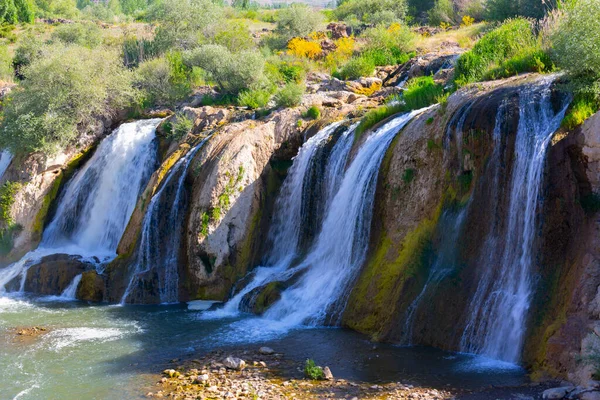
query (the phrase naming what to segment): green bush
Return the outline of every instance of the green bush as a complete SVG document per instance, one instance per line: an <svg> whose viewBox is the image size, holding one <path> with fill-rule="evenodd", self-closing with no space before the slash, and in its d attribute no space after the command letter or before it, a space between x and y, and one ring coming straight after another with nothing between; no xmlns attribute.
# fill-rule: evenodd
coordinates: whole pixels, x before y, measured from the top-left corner
<svg viewBox="0 0 600 400"><path fill-rule="evenodd" d="M14 73L12 65L12 60L9 53L7 45L0 44L0 81L12 81L13 79Z"/></svg>
<svg viewBox="0 0 600 400"><path fill-rule="evenodd" d="M74 19L78 17L80 13L76 5L76 0L35 0L36 12L40 17L49 18L57 18Z"/></svg>
<svg viewBox="0 0 600 400"><path fill-rule="evenodd" d="M4 24L29 23L34 23L34 10L35 6L32 0L2 0L0 3L0 25Z"/></svg>
<svg viewBox="0 0 600 400"><path fill-rule="evenodd" d="M475 45L473 49L461 55L457 61L455 71L455 81L459 86L470 83L480 81L485 77L488 72L504 62L522 54L531 53L539 49L539 44L533 33L531 24L528 20L522 19L515 19L508 21L499 27L484 35Z"/></svg>
<svg viewBox="0 0 600 400"><path fill-rule="evenodd" d="M179 61L177 55L170 55L167 57L162 57L143 62L135 72L134 85L140 90L144 107L158 106L173 106L176 102L184 100L191 92L190 84L187 75Z"/></svg>
<svg viewBox="0 0 600 400"><path fill-rule="evenodd" d="M158 55L158 51L156 47L156 43L152 40L144 38L138 38L135 36L129 35L124 38L122 46L123 57L123 61L126 66L131 68L139 66L142 62L153 58Z"/></svg>
<svg viewBox="0 0 600 400"><path fill-rule="evenodd" d="M455 23L456 16L455 14L454 5L451 0L436 0L433 8L429 10L427 14L428 16L429 24L433 26L438 26L442 24L442 23L453 24Z"/></svg>
<svg viewBox="0 0 600 400"><path fill-rule="evenodd" d="M283 9L278 13L277 20L277 25L276 32L283 37L287 39L294 37L300 37L305 36L312 32L317 30L324 21L322 14L317 12L311 7L304 4L294 3L289 7Z"/></svg>
<svg viewBox="0 0 600 400"><path fill-rule="evenodd" d="M240 106L247 107L251 109L257 109L265 107L268 103L271 97L271 92L267 90L261 89L257 89L255 90L248 90L240 92L238 96L238 103Z"/></svg>
<svg viewBox="0 0 600 400"><path fill-rule="evenodd" d="M274 99L277 107L294 107L299 105L301 101L305 89L304 85L293 83L288 83L276 93Z"/></svg>
<svg viewBox="0 0 600 400"><path fill-rule="evenodd" d="M410 58L409 54L415 50L415 45L416 35L407 27L403 25L395 25L389 28L382 26L367 29L362 36L366 41L362 55L369 58L378 66L398 64L408 61Z"/></svg>
<svg viewBox="0 0 600 400"><path fill-rule="evenodd" d="M484 76L484 80L492 80L505 78L526 72L533 72L542 73L551 71L554 69L554 65L549 55L541 49L535 48L528 48L507 60L503 61L499 67L488 70Z"/></svg>
<svg viewBox="0 0 600 400"><path fill-rule="evenodd" d="M355 131L355 136L359 137L366 131L385 119L390 117L405 110L404 104L399 103L394 103L390 104L384 105L370 111L364 115Z"/></svg>
<svg viewBox="0 0 600 400"><path fill-rule="evenodd" d="M551 38L553 47L553 59L558 66L568 71L577 90L594 94L600 97L600 49L598 45L600 41L600 9L596 0L580 0L569 4L565 11L565 17L560 20L558 26Z"/></svg>
<svg viewBox="0 0 600 400"><path fill-rule="evenodd" d="M0 125L0 148L7 148L14 154L19 154L37 151L52 153L75 141L98 117L107 116L129 105L136 98L136 93L131 84L131 73L124 68L117 53L103 48L89 49L78 46L57 45L47 46L41 50L42 56L33 59L32 63L21 71L24 77L19 89L9 94L4 110L4 117Z"/></svg>
<svg viewBox="0 0 600 400"><path fill-rule="evenodd" d="M325 379L325 375L322 368L321 367L316 365L313 359L307 359L305 363L304 373L307 378L314 380L321 380Z"/></svg>
<svg viewBox="0 0 600 400"><path fill-rule="evenodd" d="M426 77L422 77L414 78L408 81L403 92L403 98L406 110L413 110L426 107L437 102L437 100L443 93L443 86L435 83L432 76L428 76Z"/></svg>
<svg viewBox="0 0 600 400"><path fill-rule="evenodd" d="M339 78L346 80L353 80L358 79L362 77L367 77L372 76L375 70L375 64L373 60L366 57L361 56L357 57L354 57L347 62L342 68L339 72Z"/></svg>
<svg viewBox="0 0 600 400"><path fill-rule="evenodd" d="M240 52L238 51L253 49L255 44L247 24L242 21L236 20L234 21L228 21L220 27L214 38L214 42L225 47L233 52Z"/></svg>
<svg viewBox="0 0 600 400"><path fill-rule="evenodd" d="M158 23L155 35L156 48L158 52L164 52L176 48L187 50L205 42L207 37L213 37L218 27L223 25L223 8L210 0L162 0L153 3L147 12L147 20Z"/></svg>
<svg viewBox="0 0 600 400"><path fill-rule="evenodd" d="M95 23L75 23L73 24L63 24L57 27L52 34L52 39L61 41L66 44L76 44L87 47L92 48L99 46L102 42L102 31Z"/></svg>
<svg viewBox="0 0 600 400"><path fill-rule="evenodd" d="M193 128L194 124L192 120L182 113L177 113L174 118L174 122L171 122L169 129L165 130L167 138L177 141L181 140L189 134Z"/></svg>
<svg viewBox="0 0 600 400"><path fill-rule="evenodd" d="M321 113L320 109L316 106L312 105L314 106L309 107L305 113L303 115L304 118L307 118L315 120L321 117Z"/></svg>
<svg viewBox="0 0 600 400"><path fill-rule="evenodd" d="M550 2L535 0L486 0L485 7L485 19L493 21L503 21L510 18L520 17L535 18L542 18L548 9L556 5L556 1L548 1Z"/></svg>
<svg viewBox="0 0 600 400"><path fill-rule="evenodd" d="M19 79L23 77L22 71L36 59L42 55L43 44L40 39L33 35L29 34L21 38L15 51L13 62L15 73Z"/></svg>
<svg viewBox="0 0 600 400"><path fill-rule="evenodd" d="M584 122L598 111L599 107L598 101L591 95L587 94L577 94L575 97L569 109L562 122L562 126L567 129L571 130L583 124Z"/></svg>
<svg viewBox="0 0 600 400"><path fill-rule="evenodd" d="M341 20L346 20L354 18L364 22L373 23L370 19L373 16L380 16L385 12L391 12L398 21L404 20L407 10L407 5L405 0L348 0L343 2L335 11L335 16Z"/></svg>
<svg viewBox="0 0 600 400"><path fill-rule="evenodd" d="M218 85L222 92L236 95L241 91L256 87L260 87L264 80L264 75L265 61L261 54L256 51L246 50L236 53L230 52L226 47L218 45L204 45L185 54L185 63L190 67L197 67L201 68L207 72L212 80Z"/></svg>
<svg viewBox="0 0 600 400"><path fill-rule="evenodd" d="M13 205L15 200L15 196L21 187L21 184L18 182L14 182L6 181L0 188L0 224L6 227L10 227L14 222L11 215L11 209Z"/></svg>

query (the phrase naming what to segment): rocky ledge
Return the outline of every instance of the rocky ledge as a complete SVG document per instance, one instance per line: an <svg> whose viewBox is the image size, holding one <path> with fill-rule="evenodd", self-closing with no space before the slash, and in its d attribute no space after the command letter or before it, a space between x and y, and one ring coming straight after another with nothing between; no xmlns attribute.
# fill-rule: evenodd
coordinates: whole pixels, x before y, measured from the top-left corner
<svg viewBox="0 0 600 400"><path fill-rule="evenodd" d="M174 366L163 371L162 376L156 384L156 388L146 394L147 398L204 399L312 399L332 398L363 399L406 399L437 400L455 398L454 394L450 391L419 387L411 384L396 382L381 384L358 382L335 378L329 368L325 367L325 380L311 380L303 377L303 364L285 358L283 354L277 353L269 348L263 347L255 351L214 351L201 358L180 362L173 360Z"/></svg>

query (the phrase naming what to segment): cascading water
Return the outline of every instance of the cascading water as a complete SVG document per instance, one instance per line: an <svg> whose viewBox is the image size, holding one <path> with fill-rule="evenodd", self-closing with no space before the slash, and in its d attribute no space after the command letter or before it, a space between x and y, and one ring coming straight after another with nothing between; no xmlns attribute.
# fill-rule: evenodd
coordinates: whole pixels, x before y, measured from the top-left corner
<svg viewBox="0 0 600 400"><path fill-rule="evenodd" d="M7 150L3 150L0 154L0 178L3 178L2 177L8 168L13 158L13 155Z"/></svg>
<svg viewBox="0 0 600 400"><path fill-rule="evenodd" d="M60 200L55 216L44 232L39 248L26 254L22 259L0 271L0 292L4 292L7 284L20 275L22 292L27 269L38 262L46 255L61 253L89 257L91 262L99 256L104 262L114 257L119 240L127 224L138 198L155 166L156 154L155 130L161 119L152 119L123 124L101 143L92 157L68 184Z"/></svg>
<svg viewBox="0 0 600 400"><path fill-rule="evenodd" d="M78 250L95 255L113 255L131 214L136 204L139 195L155 167L156 155L155 130L161 119L151 119L121 125L114 133L101 143L93 156L69 183L59 203L55 217L45 230L41 247L60 248L74 245Z"/></svg>
<svg viewBox="0 0 600 400"><path fill-rule="evenodd" d="M188 206L188 199L185 182L187 175L188 169L195 155L211 137L209 136L202 141L175 164L158 192L151 199L142 224L140 244L133 266L128 285L121 299L122 304L135 301L131 296L137 285L141 283L140 275L155 268L158 274L158 290L161 303L170 303L178 301L178 291L179 281L178 266L180 246L185 217Z"/></svg>
<svg viewBox="0 0 600 400"><path fill-rule="evenodd" d="M364 260L368 245L375 190L380 164L388 147L398 132L416 115L423 110L419 110L398 117L385 124L366 139L346 171L325 218L321 230L310 251L298 265L284 271L289 276L302 273L298 280L282 293L280 300L271 306L264 315L264 319L272 321L276 330L286 329L305 324L313 325L338 322L349 295L349 287L359 270ZM262 283L279 280L279 276L269 275L266 280L260 270Z"/></svg>
<svg viewBox="0 0 600 400"><path fill-rule="evenodd" d="M60 297L63 300L75 300L76 296L76 292L79 284L82 278L82 274L78 274L73 280L61 294Z"/></svg>
<svg viewBox="0 0 600 400"><path fill-rule="evenodd" d="M546 151L553 134L559 127L565 113L567 104L555 113L551 99L551 86L555 77L549 77L540 83L530 85L520 93L520 112L514 152L514 158L508 191L508 206L505 231L501 232L494 222L482 251L481 265L483 270L477 289L471 301L468 313L469 317L461 341L461 350L511 362L518 362L522 349L528 311L533 289L534 244L536 233L536 213L540 198L540 189ZM496 171L492 174L498 181L491 184L500 188L501 174ZM500 128L497 121L495 136L496 146L499 145ZM498 194L493 201L498 202Z"/></svg>
<svg viewBox="0 0 600 400"><path fill-rule="evenodd" d="M279 195L276 201L272 227L269 233L269 242L273 244L263 266L255 268L253 280L238 293L221 309L214 312L210 317L217 317L236 314L243 298L253 290L269 282L276 281L286 281L298 270L289 268L300 255L301 228L303 221L303 204L307 196L313 188L307 184L307 178L317 152L332 136L341 123L334 123L323 129L307 141L301 148L293 163L283 184ZM343 133L332 149L326 164L325 188L327 201L325 205L326 210L338 187L342 177L353 142L356 124Z"/></svg>

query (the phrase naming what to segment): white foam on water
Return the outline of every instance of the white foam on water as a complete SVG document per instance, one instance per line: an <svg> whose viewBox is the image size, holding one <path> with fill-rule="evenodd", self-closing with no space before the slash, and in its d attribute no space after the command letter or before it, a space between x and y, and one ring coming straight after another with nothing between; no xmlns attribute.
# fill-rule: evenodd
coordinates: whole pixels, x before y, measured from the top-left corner
<svg viewBox="0 0 600 400"><path fill-rule="evenodd" d="M116 328L104 328L82 327L75 328L63 328L55 330L44 336L44 338L49 344L48 348L55 351L59 351L64 348L73 346L77 346L83 342L96 342L103 343L120 339L126 336L128 332L122 329Z"/></svg>

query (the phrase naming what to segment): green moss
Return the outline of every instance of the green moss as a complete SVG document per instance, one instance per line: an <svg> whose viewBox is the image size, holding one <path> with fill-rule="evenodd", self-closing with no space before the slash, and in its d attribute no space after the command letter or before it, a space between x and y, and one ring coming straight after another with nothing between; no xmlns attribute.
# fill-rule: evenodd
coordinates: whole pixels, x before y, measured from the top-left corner
<svg viewBox="0 0 600 400"><path fill-rule="evenodd" d="M414 180L416 172L414 169L410 168L405 170L403 175L402 178L402 179L405 184L409 184Z"/></svg>
<svg viewBox="0 0 600 400"><path fill-rule="evenodd" d="M19 182L14 182L6 181L0 188L0 223L5 226L9 227L13 225L13 221L11 213L11 209L13 205L15 200L15 196L23 185Z"/></svg>
<svg viewBox="0 0 600 400"><path fill-rule="evenodd" d="M74 174L79 167L89 159L95 150L95 145L74 156L65 168L60 171L52 183L47 193L44 197L40 209L34 219L32 230L34 241L39 241L43 232L44 227L54 201L57 197L62 187Z"/></svg>
<svg viewBox="0 0 600 400"><path fill-rule="evenodd" d="M256 297L253 311L258 314L262 314L273 304L280 299L281 293L285 288L284 284L280 282L271 282L262 289L257 297Z"/></svg>
<svg viewBox="0 0 600 400"><path fill-rule="evenodd" d="M396 247L391 239L384 234L380 237L377 249L367 264L351 295L346 315L344 321L345 325L360 332L371 335L376 340L381 338L399 311L396 306L406 284L410 279L424 280L427 266L423 261L430 244L439 216L439 211L433 218L422 221L414 230L406 234L400 246Z"/></svg>

